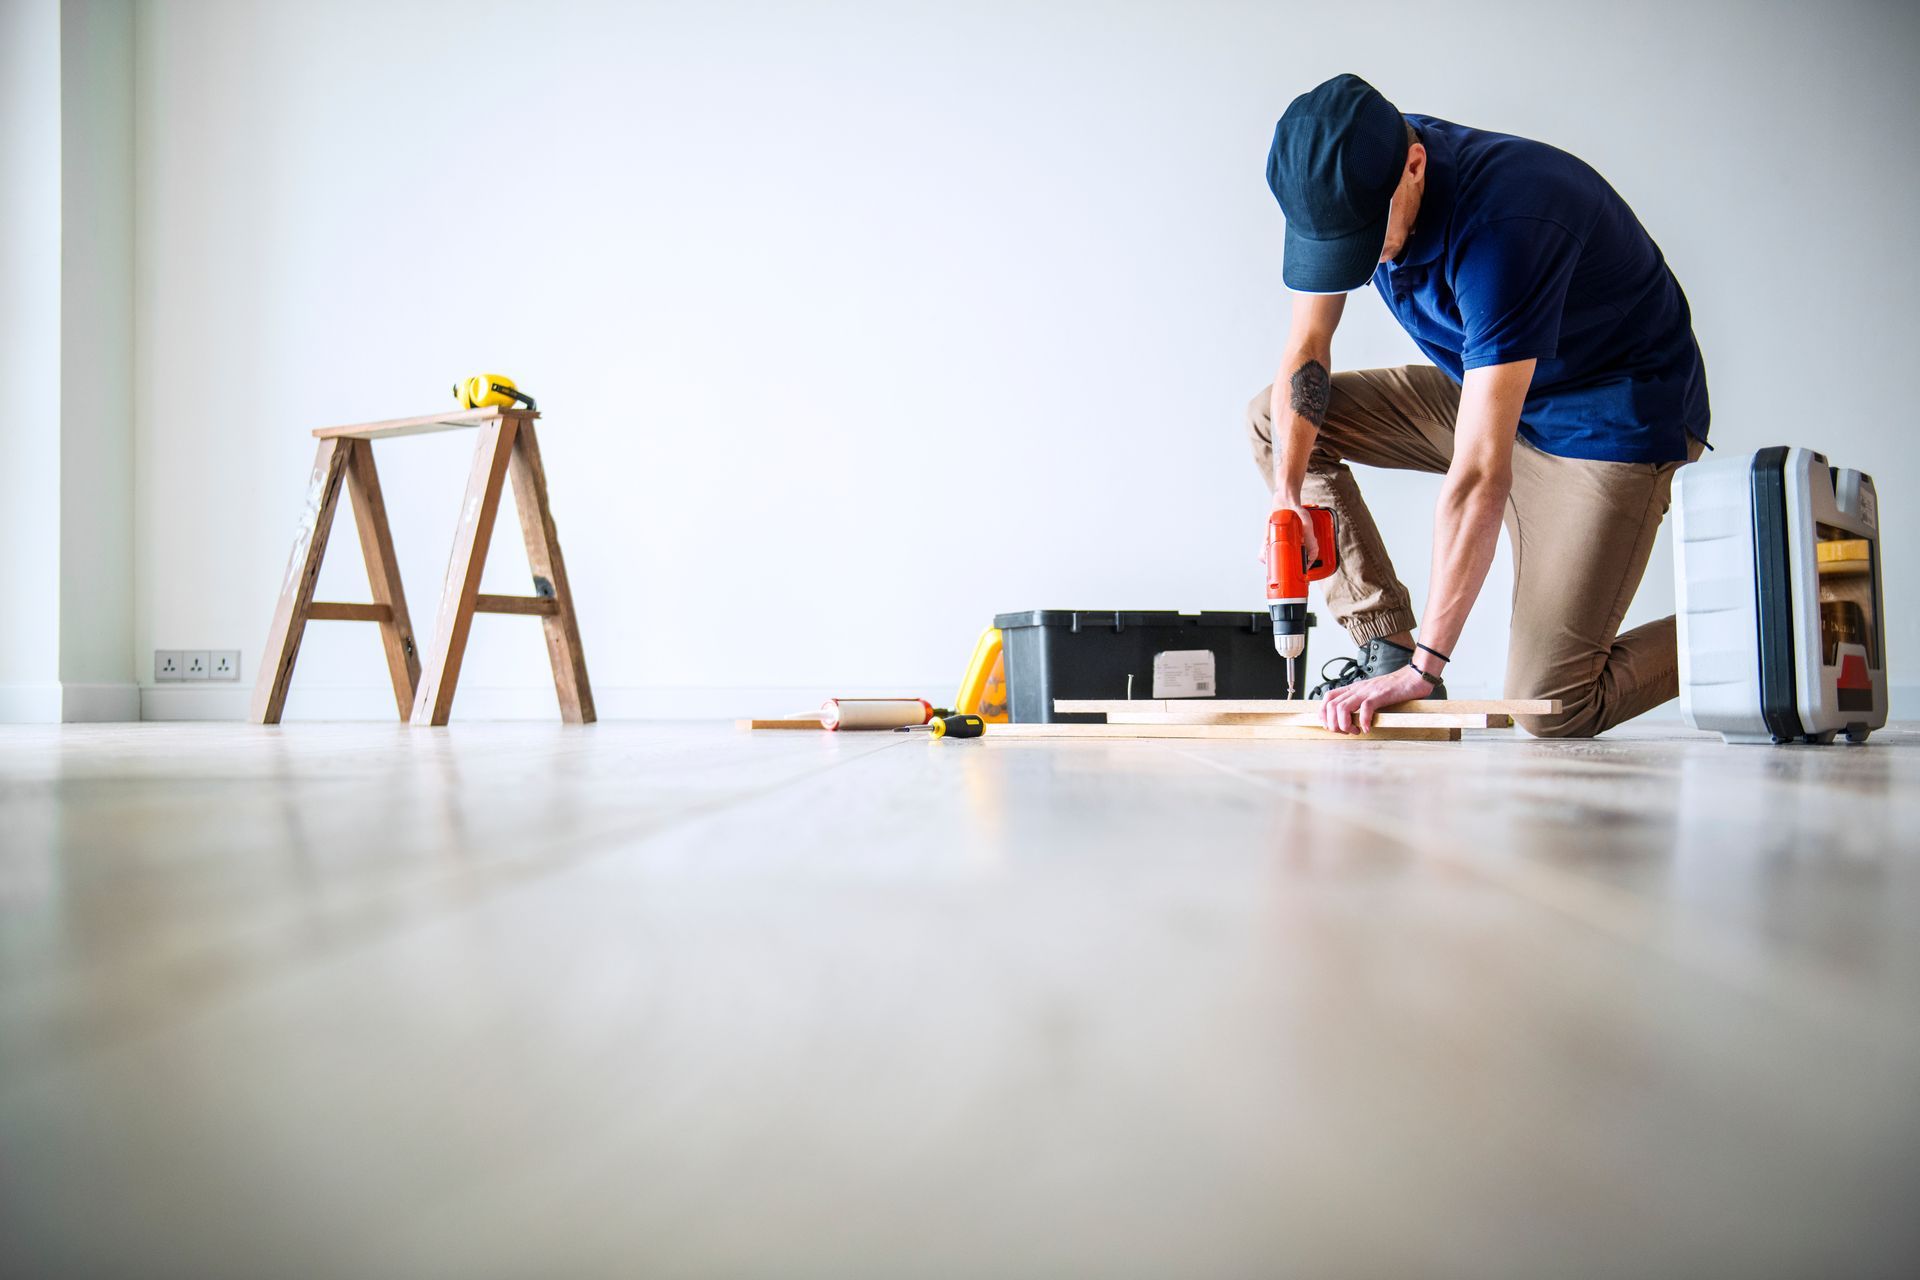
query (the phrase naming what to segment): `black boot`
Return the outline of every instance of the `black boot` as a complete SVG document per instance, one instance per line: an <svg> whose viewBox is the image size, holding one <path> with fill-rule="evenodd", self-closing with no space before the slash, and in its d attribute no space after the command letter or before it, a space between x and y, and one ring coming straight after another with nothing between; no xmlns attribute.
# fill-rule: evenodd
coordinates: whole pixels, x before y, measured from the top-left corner
<svg viewBox="0 0 1920 1280"><path fill-rule="evenodd" d="M1413 651L1383 639L1374 639L1362 647L1359 661L1349 658L1335 658L1322 666L1322 683L1310 690L1309 699L1322 699L1328 691L1366 679L1391 673L1412 664ZM1443 699L1447 696L1444 681L1420 696L1429 699ZM1328 668L1336 668L1339 674L1329 675Z"/></svg>

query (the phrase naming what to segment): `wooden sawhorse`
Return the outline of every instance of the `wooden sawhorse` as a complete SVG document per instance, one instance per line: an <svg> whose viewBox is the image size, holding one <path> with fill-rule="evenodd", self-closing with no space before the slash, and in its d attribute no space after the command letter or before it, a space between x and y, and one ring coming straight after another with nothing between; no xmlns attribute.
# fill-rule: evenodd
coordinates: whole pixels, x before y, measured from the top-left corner
<svg viewBox="0 0 1920 1280"><path fill-rule="evenodd" d="M542 620L562 717L568 723L592 723L596 718L570 591L549 502L534 427L537 412L516 408L490 408L314 430L320 445L253 696L249 719L266 725L280 722L306 622L315 619L378 622L400 716L417 726L447 724L474 612L538 615ZM418 657L373 457L373 440L477 426L479 433L440 604L431 651L423 668ZM313 596L343 478L348 486L373 596L371 604L315 602ZM479 586L505 479L510 472L534 587L534 596L481 595Z"/></svg>

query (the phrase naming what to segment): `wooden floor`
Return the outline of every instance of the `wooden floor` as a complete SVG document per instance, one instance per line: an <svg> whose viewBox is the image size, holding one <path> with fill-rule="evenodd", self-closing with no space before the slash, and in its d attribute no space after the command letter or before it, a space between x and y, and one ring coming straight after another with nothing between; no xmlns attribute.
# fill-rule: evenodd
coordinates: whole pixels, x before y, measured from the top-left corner
<svg viewBox="0 0 1920 1280"><path fill-rule="evenodd" d="M1852 1277L1920 1274L1920 733L1886 732L1864 748L1742 748L1657 729L1573 744L1470 731L1462 744L928 741L899 735L743 734L727 726L457 724L448 731L357 724L0 729L0 1275L29 1277L1463 1277Z"/></svg>

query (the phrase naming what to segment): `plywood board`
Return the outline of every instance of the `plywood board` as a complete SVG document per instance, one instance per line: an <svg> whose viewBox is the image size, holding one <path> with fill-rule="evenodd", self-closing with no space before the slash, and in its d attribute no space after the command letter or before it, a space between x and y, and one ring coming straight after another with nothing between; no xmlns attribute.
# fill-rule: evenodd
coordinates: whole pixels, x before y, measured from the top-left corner
<svg viewBox="0 0 1920 1280"><path fill-rule="evenodd" d="M1291 726L1318 727L1322 724L1319 711L1280 714L1216 713L1200 708L1163 712L1109 712L1105 721L1110 724L1191 724ZM1376 713L1373 723L1381 728L1458 728L1487 729L1512 727L1511 716L1493 713L1383 711Z"/></svg>
<svg viewBox="0 0 1920 1280"><path fill-rule="evenodd" d="M348 438L366 440L379 439L480 426L506 418L522 421L538 418L538 412L515 408L490 407L476 410L457 410L452 412L356 424L346 424L315 429L312 433L317 439Z"/></svg>
<svg viewBox="0 0 1920 1280"><path fill-rule="evenodd" d="M744 730L803 730L826 731L818 717L806 718L741 719L735 722L737 728Z"/></svg>
<svg viewBox="0 0 1920 1280"><path fill-rule="evenodd" d="M1286 740L1336 742L1391 741L1459 741L1459 728L1381 728L1365 734L1337 734L1322 728L1288 725L1231 725L1170 723L1166 724L1015 724L987 726L987 739L1188 739L1211 740Z"/></svg>
<svg viewBox="0 0 1920 1280"><path fill-rule="evenodd" d="M1058 713L1169 712L1203 708L1215 713L1250 714L1318 713L1321 700L1299 699L1215 699L1056 699L1053 709ZM1391 709L1397 712L1480 713L1511 715L1546 715L1559 713L1562 705L1559 700L1539 699L1527 700L1419 699L1399 704Z"/></svg>

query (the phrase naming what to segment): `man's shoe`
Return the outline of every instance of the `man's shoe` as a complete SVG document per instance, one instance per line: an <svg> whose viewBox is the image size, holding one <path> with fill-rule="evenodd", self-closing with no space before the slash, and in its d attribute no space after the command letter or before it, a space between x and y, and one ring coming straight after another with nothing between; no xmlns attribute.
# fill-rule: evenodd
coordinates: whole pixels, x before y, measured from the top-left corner
<svg viewBox="0 0 1920 1280"><path fill-rule="evenodd" d="M1359 660L1344 657L1330 660L1322 668L1323 681L1309 692L1309 699L1322 699L1328 691L1366 679L1391 673L1412 664L1413 651L1383 639L1373 639L1363 646ZM1447 695L1443 681L1421 696L1430 699L1445 699ZM1329 668L1336 668L1337 674L1329 675Z"/></svg>

